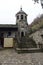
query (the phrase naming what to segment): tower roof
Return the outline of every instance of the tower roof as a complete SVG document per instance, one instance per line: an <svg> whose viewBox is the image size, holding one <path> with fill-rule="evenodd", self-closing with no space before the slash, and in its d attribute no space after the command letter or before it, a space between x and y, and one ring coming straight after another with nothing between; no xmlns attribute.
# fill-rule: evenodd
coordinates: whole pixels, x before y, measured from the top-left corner
<svg viewBox="0 0 43 65"><path fill-rule="evenodd" d="M21 14L25 14L27 17L27 15L22 9L22 7L21 7L19 12L16 13L16 15Z"/></svg>

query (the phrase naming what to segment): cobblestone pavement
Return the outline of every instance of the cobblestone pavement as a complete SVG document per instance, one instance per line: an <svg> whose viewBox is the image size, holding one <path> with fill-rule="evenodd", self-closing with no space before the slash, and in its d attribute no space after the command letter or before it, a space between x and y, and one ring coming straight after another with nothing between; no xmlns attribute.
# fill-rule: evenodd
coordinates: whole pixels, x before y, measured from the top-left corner
<svg viewBox="0 0 43 65"><path fill-rule="evenodd" d="M0 50L0 65L43 65L43 53L30 53L18 54L17 51L16 53L14 49L7 49L3 50Z"/></svg>

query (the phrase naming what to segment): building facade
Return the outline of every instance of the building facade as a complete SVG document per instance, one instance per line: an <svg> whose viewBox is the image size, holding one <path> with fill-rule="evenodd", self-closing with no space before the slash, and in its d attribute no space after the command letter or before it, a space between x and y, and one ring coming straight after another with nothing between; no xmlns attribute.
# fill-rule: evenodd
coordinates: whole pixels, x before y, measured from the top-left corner
<svg viewBox="0 0 43 65"><path fill-rule="evenodd" d="M4 48L5 47L15 47L15 45L17 42L16 43L17 39L18 39L22 37L24 37L27 33L28 29L27 16L27 15L22 9L21 7L19 12L17 12L16 17L16 25L4 24L0 24L0 47ZM18 40L18 41L19 41L20 40Z"/></svg>

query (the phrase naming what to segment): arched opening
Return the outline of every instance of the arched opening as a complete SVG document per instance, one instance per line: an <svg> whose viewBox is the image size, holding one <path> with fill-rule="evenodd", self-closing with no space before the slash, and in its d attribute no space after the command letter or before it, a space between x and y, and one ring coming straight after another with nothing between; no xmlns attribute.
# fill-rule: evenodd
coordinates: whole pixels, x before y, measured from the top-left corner
<svg viewBox="0 0 43 65"><path fill-rule="evenodd" d="M21 15L21 20L23 20L23 15Z"/></svg>
<svg viewBox="0 0 43 65"><path fill-rule="evenodd" d="M17 17L17 21L19 18L19 14Z"/></svg>
<svg viewBox="0 0 43 65"><path fill-rule="evenodd" d="M24 35L24 32L21 32L21 37L25 36Z"/></svg>

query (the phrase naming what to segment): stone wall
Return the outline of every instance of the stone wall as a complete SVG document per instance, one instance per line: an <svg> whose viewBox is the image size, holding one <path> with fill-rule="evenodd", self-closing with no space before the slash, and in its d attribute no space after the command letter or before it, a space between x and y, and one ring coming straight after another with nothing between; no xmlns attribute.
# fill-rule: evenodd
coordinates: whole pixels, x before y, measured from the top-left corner
<svg viewBox="0 0 43 65"><path fill-rule="evenodd" d="M40 43L41 46L41 43L43 47L43 29L41 29L37 31L36 32L31 34L30 37L32 37L36 43L38 48Z"/></svg>

